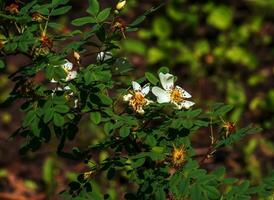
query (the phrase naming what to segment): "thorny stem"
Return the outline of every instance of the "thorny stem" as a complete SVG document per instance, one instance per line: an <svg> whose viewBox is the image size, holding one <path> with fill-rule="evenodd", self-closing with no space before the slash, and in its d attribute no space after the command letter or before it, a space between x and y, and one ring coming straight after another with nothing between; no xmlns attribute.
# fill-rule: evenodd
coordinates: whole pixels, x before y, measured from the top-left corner
<svg viewBox="0 0 274 200"><path fill-rule="evenodd" d="M215 150L214 144L216 141L214 137L213 126L212 127L213 121L211 116L210 119L210 135L211 143L209 148L207 152L203 158L199 163L200 164L204 163L207 159L211 157L216 151L216 148Z"/></svg>
<svg viewBox="0 0 274 200"><path fill-rule="evenodd" d="M222 117L220 115L219 117L224 124L226 123Z"/></svg>
<svg viewBox="0 0 274 200"><path fill-rule="evenodd" d="M52 8L50 12L49 13L49 14L46 19L45 28L44 26L43 34L46 35L48 25L51 14L53 12L54 8Z"/></svg>
<svg viewBox="0 0 274 200"><path fill-rule="evenodd" d="M215 141L214 136L212 124L212 116L210 119L210 129L211 137L210 135L211 141L211 147L213 145Z"/></svg>
<svg viewBox="0 0 274 200"><path fill-rule="evenodd" d="M20 28L16 22L14 22L16 28L19 34L20 33L21 35L22 32Z"/></svg>

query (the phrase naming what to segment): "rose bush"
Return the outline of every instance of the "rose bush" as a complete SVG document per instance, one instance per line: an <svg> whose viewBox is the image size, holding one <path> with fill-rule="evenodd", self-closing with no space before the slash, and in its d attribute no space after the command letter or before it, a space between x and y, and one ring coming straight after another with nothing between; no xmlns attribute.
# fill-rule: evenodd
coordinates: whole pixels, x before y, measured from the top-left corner
<svg viewBox="0 0 274 200"><path fill-rule="evenodd" d="M114 51L119 48L119 41L126 39L127 32L136 31L139 24L151 13L158 9L152 8L127 25L121 17L120 12L126 5L126 1L118 2L114 8L101 8L97 0L90 0L86 16L72 20L72 25L89 27L84 31L77 29L68 33L60 33L60 24L53 22L56 17L66 14L71 8L68 0L55 0L42 2L35 1L17 2L10 4L5 1L1 2L0 22L1 48L1 64L3 68L6 56L14 54L22 54L29 58L29 64L20 68L9 77L14 81L15 86L6 103L17 101L23 102L21 109L26 114L21 126L12 137L19 135L26 139L20 150L22 154L38 150L43 143L51 143L53 136L58 140L57 155L86 163L89 169L78 176L77 180L70 183L68 189L60 194L66 199L114 199L115 195L108 193L108 188L114 187L112 180L124 179L114 185L117 190L116 199L248 199L252 197L269 198L273 197L274 179L273 173L267 177L259 185L250 185L249 181L226 177L224 167L208 172L200 166L205 160L213 156L218 149L238 141L245 135L257 133L261 130L251 125L244 128L236 127L234 123L224 121L226 114L232 110L232 106L219 103L204 111L195 104L195 97L190 102L191 95L179 86L174 85L175 79L181 79L171 74L166 66L159 69L157 75L147 72L144 77L134 81L128 74L135 69L126 58L117 56ZM67 140L74 140L77 135L81 120L90 114L91 123L102 131L102 139L95 144L82 149L75 147L70 151L63 151ZM209 136L202 139L211 141L208 151L201 160L195 157L195 150L192 144L192 135L199 134L201 129L207 130ZM84 57L90 53L91 48L97 59L90 63L82 62ZM109 152L107 157L101 161L96 157L99 151ZM43 81L38 82L34 79L38 73L43 75Z"/></svg>

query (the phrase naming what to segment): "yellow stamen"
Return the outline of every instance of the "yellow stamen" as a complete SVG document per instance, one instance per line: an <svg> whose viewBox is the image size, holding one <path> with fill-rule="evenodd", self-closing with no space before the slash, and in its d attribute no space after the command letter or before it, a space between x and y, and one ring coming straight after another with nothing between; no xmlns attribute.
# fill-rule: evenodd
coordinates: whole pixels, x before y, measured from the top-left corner
<svg viewBox="0 0 274 200"><path fill-rule="evenodd" d="M174 102L179 103L185 100L183 98L180 90L175 88L175 89L172 90L170 94L171 100Z"/></svg>
<svg viewBox="0 0 274 200"><path fill-rule="evenodd" d="M144 107L147 103L147 101L144 96L141 92L134 92L134 93L129 102L129 104L133 107L134 111L139 112L141 112L143 105Z"/></svg>
<svg viewBox="0 0 274 200"><path fill-rule="evenodd" d="M181 166L186 160L186 151L184 147L176 148L175 145L172 153L172 161L175 166Z"/></svg>

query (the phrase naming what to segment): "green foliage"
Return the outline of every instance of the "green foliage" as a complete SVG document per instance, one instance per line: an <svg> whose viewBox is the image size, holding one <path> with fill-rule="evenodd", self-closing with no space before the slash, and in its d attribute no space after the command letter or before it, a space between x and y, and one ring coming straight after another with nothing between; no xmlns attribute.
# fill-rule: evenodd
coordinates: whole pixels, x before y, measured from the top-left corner
<svg viewBox="0 0 274 200"><path fill-rule="evenodd" d="M218 7L213 7L210 14L209 15L207 19L208 24L209 24L219 29L223 30L227 29L231 26L233 15L232 11L229 7L223 6L216 6Z"/></svg>
<svg viewBox="0 0 274 200"><path fill-rule="evenodd" d="M66 41L61 48L52 49L56 45L50 37L50 33L58 33L57 26L48 26L52 16L63 15L71 9L68 1L53 0L42 3L34 1L21 5L20 12L10 13L1 9L1 15L4 21L14 25L7 34L5 24L0 26L0 33L5 35L4 53L1 57L19 52L30 58L31 63L21 68L11 76L15 86L8 101L22 101L21 109L25 114L22 125L14 135L20 135L26 139L20 150L22 154L38 150L42 144L52 142L52 137L58 142L57 155L77 161L86 161L88 169L69 184L69 188L61 194L64 199L111 199L111 190L119 186L119 193L126 199L165 199L169 198L180 199L249 199L254 196L269 197L273 194L273 174L265 178L261 184L252 185L246 180L239 180L226 177L224 168L220 168L214 171L206 171L197 160L192 142L192 136L199 134L201 129L208 129L208 140L212 141L208 154L204 155L206 159L224 146L232 145L240 140L245 135L260 132L259 128L251 126L233 129L225 128L223 119L232 110L233 106L222 104L214 104L209 112L195 107L191 108L176 109L172 103L183 103L185 99L163 103L158 103L154 96L154 104L147 99L153 98L150 93L145 97L144 88L140 89L127 90L127 84L130 80L127 73L134 68L126 59L114 54L125 34L130 31L143 21L147 15L158 9L152 8L125 27L116 27L114 23L119 23L120 14L111 8L101 8L97 0L89 0L88 16L74 19L71 24L81 27L88 24L92 26L84 32L77 29L69 34L61 34L55 37ZM167 19L156 17L152 27L153 35L163 42L163 50L152 48L148 49L149 63L156 63L165 58L165 50L170 48L170 44L175 45L183 56L181 62L191 62L195 66L195 60L189 49L179 43L167 41L171 34L170 25ZM64 151L67 140L74 140L80 128L82 119L88 119L91 125L102 132L101 138L94 144L88 146L74 147L69 151ZM208 23L222 30L229 28L232 18L232 12L225 7L219 7L208 17ZM43 176L45 183L53 182L54 162L49 158L44 165ZM159 80L152 72L147 72L137 81L142 83L146 80L153 85L161 85ZM208 52L211 45L204 41L198 41L196 48L198 57ZM82 57L89 54L88 48L99 49L96 53L97 59L89 63L81 62ZM117 177L126 180L125 185L113 185L111 180L117 180ZM41 82L33 81L37 73L42 73L45 80ZM128 104L122 101L121 95L129 93L131 97ZM43 14L42 21L33 19L33 13ZM70 53L74 53L73 64L66 59ZM181 15L186 20L195 21L194 17ZM213 127L222 127L214 137ZM162 67L159 72L167 73L170 68ZM165 88L170 96L175 94L169 92L175 88ZM237 62L233 55L229 55L230 61ZM96 177L100 177L104 182L97 182ZM71 42L75 35L79 40ZM176 152L183 155L177 159ZM137 52L143 52L142 45ZM215 20L220 17L223 23ZM144 107L144 112L137 109ZM101 159L98 153L104 154Z"/></svg>

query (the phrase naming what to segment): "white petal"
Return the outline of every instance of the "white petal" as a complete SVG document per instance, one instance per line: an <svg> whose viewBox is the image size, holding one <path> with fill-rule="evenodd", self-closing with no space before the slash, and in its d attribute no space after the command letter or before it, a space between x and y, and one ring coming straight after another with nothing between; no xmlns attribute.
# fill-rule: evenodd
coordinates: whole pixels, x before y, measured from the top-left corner
<svg viewBox="0 0 274 200"><path fill-rule="evenodd" d="M57 87L56 91L63 91L63 88L59 87Z"/></svg>
<svg viewBox="0 0 274 200"><path fill-rule="evenodd" d="M169 92L166 91L156 86L152 88L152 92L157 98L157 102L160 103L166 103L170 102L170 96Z"/></svg>
<svg viewBox="0 0 274 200"><path fill-rule="evenodd" d="M61 67L63 67L65 71L71 71L73 68L73 64L66 59L65 60L65 64L63 64L63 66Z"/></svg>
<svg viewBox="0 0 274 200"><path fill-rule="evenodd" d="M168 73L165 74L161 72L159 74L160 81L162 85L162 87L166 90L171 90L174 86L174 77L173 75Z"/></svg>
<svg viewBox="0 0 274 200"><path fill-rule="evenodd" d="M140 114L144 114L144 111L142 107L139 108L135 111Z"/></svg>
<svg viewBox="0 0 274 200"><path fill-rule="evenodd" d="M150 84L149 83L145 85L144 85L141 90L141 93L145 96L149 93L150 89Z"/></svg>
<svg viewBox="0 0 274 200"><path fill-rule="evenodd" d="M181 106L182 107L188 109L195 104L194 102L185 100L181 103L180 102Z"/></svg>
<svg viewBox="0 0 274 200"><path fill-rule="evenodd" d="M132 98L132 94L126 94L128 95L124 95L123 98L124 101L128 101Z"/></svg>
<svg viewBox="0 0 274 200"><path fill-rule="evenodd" d="M99 54L98 52L97 59L98 63L100 61L101 62L106 61L112 58L112 53L110 52L100 52Z"/></svg>
<svg viewBox="0 0 274 200"><path fill-rule="evenodd" d="M133 90L136 91L141 91L141 87L140 84L134 81L132 81Z"/></svg>
<svg viewBox="0 0 274 200"><path fill-rule="evenodd" d="M57 83L58 82L54 79L50 79L52 80L49 82L53 83Z"/></svg>
<svg viewBox="0 0 274 200"><path fill-rule="evenodd" d="M77 76L77 72L75 71L70 71L72 72L68 72L66 79L66 81L69 81L75 79Z"/></svg>
<svg viewBox="0 0 274 200"><path fill-rule="evenodd" d="M173 103L178 110L182 109L183 108L183 104L182 103L178 103L174 102Z"/></svg>
<svg viewBox="0 0 274 200"><path fill-rule="evenodd" d="M78 100L77 98L74 102L74 108L77 108L78 106Z"/></svg>
<svg viewBox="0 0 274 200"><path fill-rule="evenodd" d="M64 89L66 91L70 90L72 89L68 86L65 86Z"/></svg>
<svg viewBox="0 0 274 200"><path fill-rule="evenodd" d="M151 101L153 100L146 99L146 105L148 105L155 102Z"/></svg>
<svg viewBox="0 0 274 200"><path fill-rule="evenodd" d="M176 90L177 88L181 93L183 98L191 98L192 96L186 91L179 86L176 86Z"/></svg>

